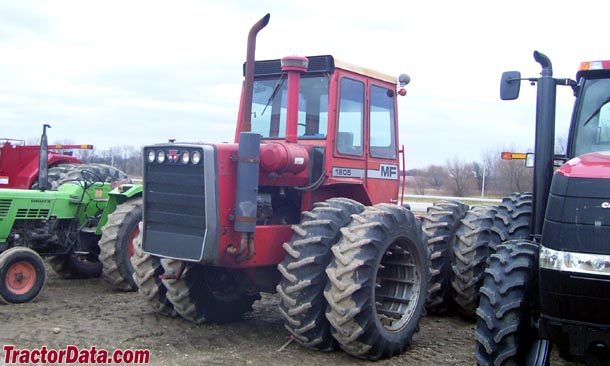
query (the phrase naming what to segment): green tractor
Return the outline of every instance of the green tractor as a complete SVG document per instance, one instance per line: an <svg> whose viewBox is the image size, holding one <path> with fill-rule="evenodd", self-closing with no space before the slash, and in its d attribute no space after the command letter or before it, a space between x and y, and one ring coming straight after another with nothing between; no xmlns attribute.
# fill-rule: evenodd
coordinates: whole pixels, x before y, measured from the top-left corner
<svg viewBox="0 0 610 366"><path fill-rule="evenodd" d="M135 288L131 278L133 270L129 259L133 238L139 233L138 224L141 219L141 185L128 183L116 184L127 175L114 168L100 164L81 164L64 167L65 173L54 189L48 189L51 185L46 160L47 141L45 124L41 141L38 190L12 189L0 189L0 303L21 303L33 300L43 288L46 278L46 269L42 257L48 257L51 268L66 278L80 278L97 277L103 274L105 279L118 288L128 291Z"/></svg>

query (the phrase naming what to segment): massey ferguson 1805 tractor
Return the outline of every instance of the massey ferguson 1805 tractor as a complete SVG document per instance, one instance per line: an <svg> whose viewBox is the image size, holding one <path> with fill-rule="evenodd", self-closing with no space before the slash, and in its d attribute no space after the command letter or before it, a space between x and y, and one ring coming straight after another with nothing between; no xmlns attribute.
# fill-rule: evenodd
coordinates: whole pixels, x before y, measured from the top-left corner
<svg viewBox="0 0 610 366"><path fill-rule="evenodd" d="M141 219L142 186L124 183L114 189L114 184L128 177L117 169L101 164L79 164L56 181L57 187L52 189L48 176L46 124L45 124L39 150L40 168L37 189L0 189L0 302L19 303L33 300L43 288L46 276L45 267L41 257L48 257L52 268L66 278L96 277L103 273L110 283L124 290L134 287L131 276L133 271L129 257L133 239L138 233L138 223Z"/></svg>
<svg viewBox="0 0 610 366"><path fill-rule="evenodd" d="M519 72L505 72L501 84L501 97L506 100L517 99L521 80L537 83L536 139L534 161L534 185L528 238L500 243L488 260L480 293L480 302L477 310L476 345L476 361L478 365L548 365L551 345L556 345L561 357L594 365L610 365L610 183L610 61L583 62L574 80L553 78L551 61L544 55L535 51L534 58L542 67L541 78L522 79ZM556 85L572 86L576 98L571 122L566 156L554 156Z"/></svg>
<svg viewBox="0 0 610 366"><path fill-rule="evenodd" d="M329 350L339 346L352 355L370 359L386 358L402 352L410 343L424 309L428 272L428 257L420 224L409 210L398 205L399 174L398 124L396 111L398 90L396 78L338 61L331 56L296 57L254 62L255 36L269 21L268 14L254 25L250 32L243 90L234 144L172 143L144 147L144 209L141 242L132 258L135 268L134 278L142 293L161 311L174 312L197 323L205 321L221 323L240 319L262 292L278 291L281 301L279 309L287 329L298 342L313 349ZM400 78L402 86L409 82L406 75Z"/></svg>

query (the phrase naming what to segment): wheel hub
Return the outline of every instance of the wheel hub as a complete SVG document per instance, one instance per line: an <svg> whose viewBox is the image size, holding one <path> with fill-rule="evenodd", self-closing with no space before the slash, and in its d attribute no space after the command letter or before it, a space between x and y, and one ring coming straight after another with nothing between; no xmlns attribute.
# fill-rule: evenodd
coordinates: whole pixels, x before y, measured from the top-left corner
<svg viewBox="0 0 610 366"><path fill-rule="evenodd" d="M11 265L7 271L6 286L12 293L19 295L29 292L34 286L36 278L36 272L34 266L27 262L18 262Z"/></svg>

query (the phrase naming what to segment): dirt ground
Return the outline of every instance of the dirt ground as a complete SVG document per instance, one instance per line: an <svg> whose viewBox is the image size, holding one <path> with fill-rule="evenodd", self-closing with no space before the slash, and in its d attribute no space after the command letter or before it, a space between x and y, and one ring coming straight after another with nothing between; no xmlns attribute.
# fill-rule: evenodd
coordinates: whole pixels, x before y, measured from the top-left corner
<svg viewBox="0 0 610 366"><path fill-rule="evenodd" d="M41 294L34 302L17 305L0 305L0 345L12 345L21 349L46 346L50 349L64 349L68 344L88 349L93 346L109 350L120 349L148 349L152 352L150 365L396 365L436 366L441 365L473 365L474 323L466 321L456 316L438 317L426 316L422 321L421 330L414 338L413 346L402 355L373 363L352 358L341 351L326 353L311 351L293 342L283 347L289 339L276 308L277 296L266 295L254 305L255 309L243 322L226 325L195 325L179 318L167 318L153 313L142 296L137 293L127 293L117 292L100 279L82 280L63 280L49 270L47 283ZM556 360L552 365L565 366L572 364ZM1 351L0 365L4 365L4 352Z"/></svg>

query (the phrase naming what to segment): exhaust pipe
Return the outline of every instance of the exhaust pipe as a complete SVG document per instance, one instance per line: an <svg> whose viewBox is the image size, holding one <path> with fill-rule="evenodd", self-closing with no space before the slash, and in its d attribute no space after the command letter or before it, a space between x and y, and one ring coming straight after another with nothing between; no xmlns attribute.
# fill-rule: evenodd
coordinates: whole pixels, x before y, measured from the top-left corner
<svg viewBox="0 0 610 366"><path fill-rule="evenodd" d="M38 182L39 190L44 191L48 189L48 142L46 133L46 129L52 127L48 124L43 124L43 132L41 137L39 155L39 159Z"/></svg>
<svg viewBox="0 0 610 366"><path fill-rule="evenodd" d="M247 51L245 75L244 90L241 115L242 116L241 127L241 132L251 132L251 127L252 102L253 96L253 89L255 66L255 59L256 39L258 32L264 28L268 23L270 19L270 14L267 14L252 26L248 36Z"/></svg>
<svg viewBox="0 0 610 366"><path fill-rule="evenodd" d="M552 63L547 56L535 50L534 59L542 66L541 76L537 82L536 124L534 166L533 199L531 230L534 239L539 238L542 233L542 229L553 173L555 122L556 94L556 81L553 77Z"/></svg>

